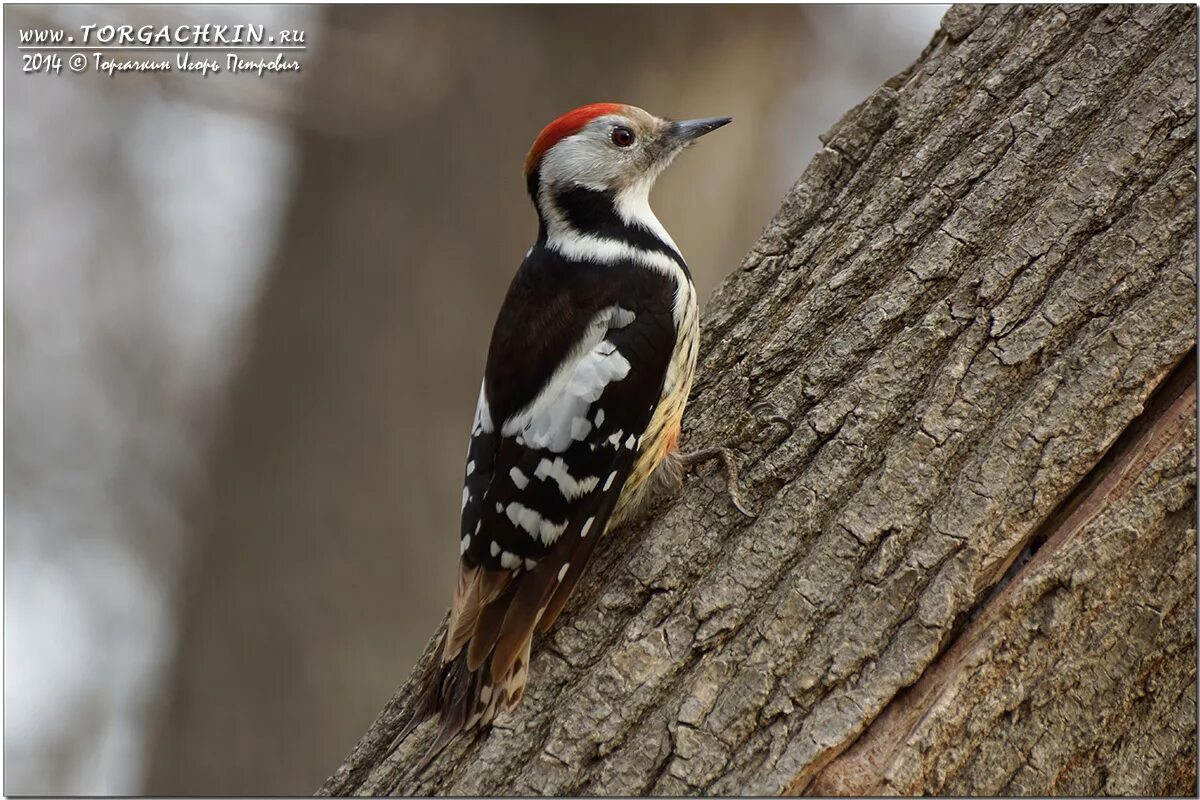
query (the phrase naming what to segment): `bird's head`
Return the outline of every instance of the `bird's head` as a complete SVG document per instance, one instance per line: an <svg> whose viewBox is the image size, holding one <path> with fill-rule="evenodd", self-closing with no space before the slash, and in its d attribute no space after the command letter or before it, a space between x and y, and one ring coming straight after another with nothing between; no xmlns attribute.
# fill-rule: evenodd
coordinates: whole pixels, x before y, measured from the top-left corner
<svg viewBox="0 0 1200 800"><path fill-rule="evenodd" d="M660 118L634 106L610 103L596 103L572 110L552 122L541 131L527 155L525 169L530 193L536 204L543 190L567 190L578 187L611 194L618 199L623 195L645 197L659 174L667 167L679 152L701 136L730 122L732 118L722 117L677 121Z"/></svg>

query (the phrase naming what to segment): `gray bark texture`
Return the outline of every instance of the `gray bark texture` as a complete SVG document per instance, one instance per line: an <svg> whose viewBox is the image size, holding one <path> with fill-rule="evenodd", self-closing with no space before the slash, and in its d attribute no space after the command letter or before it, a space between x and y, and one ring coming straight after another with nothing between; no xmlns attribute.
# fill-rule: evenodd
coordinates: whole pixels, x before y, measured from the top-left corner
<svg viewBox="0 0 1200 800"><path fill-rule="evenodd" d="M639 523L609 534L559 624L536 645L525 703L484 736L456 741L420 776L410 769L433 735L428 723L393 753L390 744L412 707L413 683L402 686L321 792L479 795L875 793L1192 794L1196 789L1195 274L1196 246L1196 13L1191 6L1047 7L953 7L921 58L840 120L743 263L706 307L698 381L685 423L684 446L729 445L738 454L745 493L761 512L751 521L731 508L716 470L702 471ZM794 427L763 423L749 408L770 401Z"/></svg>

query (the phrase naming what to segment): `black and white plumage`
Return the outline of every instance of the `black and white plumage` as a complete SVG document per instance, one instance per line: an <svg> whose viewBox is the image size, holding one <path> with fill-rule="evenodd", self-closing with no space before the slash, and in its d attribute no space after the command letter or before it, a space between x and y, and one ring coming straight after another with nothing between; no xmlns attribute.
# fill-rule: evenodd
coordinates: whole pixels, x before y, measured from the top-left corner
<svg viewBox="0 0 1200 800"><path fill-rule="evenodd" d="M495 323L469 442L462 499L459 576L448 628L420 705L402 737L423 719L441 712L439 735L425 762L459 732L488 725L500 710L514 707L523 695L534 628L548 629L567 600L602 533L636 506L650 477L674 449L694 369L698 339L698 312L690 274L676 246L650 209L647 197L657 175L692 140L730 121L726 118L673 123L624 104L593 104L568 113L543 129L526 160L526 177L539 219L539 235L513 280Z"/></svg>

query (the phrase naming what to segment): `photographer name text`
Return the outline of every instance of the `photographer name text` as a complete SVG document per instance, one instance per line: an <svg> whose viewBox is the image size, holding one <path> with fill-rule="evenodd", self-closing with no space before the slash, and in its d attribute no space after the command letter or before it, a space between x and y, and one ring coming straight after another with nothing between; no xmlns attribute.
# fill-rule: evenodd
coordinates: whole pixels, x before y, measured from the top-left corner
<svg viewBox="0 0 1200 800"><path fill-rule="evenodd" d="M268 31L264 25L249 24L129 25L84 24L73 30L64 28L20 29L18 35L23 73L53 75L94 72L111 77L133 73L176 73L206 77L219 74L246 74L262 77L269 74L300 72L301 64L298 58L307 49L305 30L289 29Z"/></svg>

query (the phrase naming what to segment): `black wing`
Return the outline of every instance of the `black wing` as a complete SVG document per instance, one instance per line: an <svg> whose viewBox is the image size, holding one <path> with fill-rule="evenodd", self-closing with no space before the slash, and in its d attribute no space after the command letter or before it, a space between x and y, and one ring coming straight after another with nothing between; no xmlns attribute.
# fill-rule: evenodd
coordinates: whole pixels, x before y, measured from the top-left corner
<svg viewBox="0 0 1200 800"><path fill-rule="evenodd" d="M463 494L460 571L440 657L429 674L416 710L396 741L401 741L424 719L441 712L439 734L421 762L422 768L460 731L491 721L500 708L511 708L519 701L525 686L532 634L539 621L547 628L572 591L608 521L635 462L642 437L660 398L676 337L675 300L677 278L640 264L572 262L536 246L515 277L495 326L469 445Z"/></svg>
<svg viewBox="0 0 1200 800"><path fill-rule="evenodd" d="M462 574L444 658L453 659L465 645L469 670L478 670L489 658L492 681L502 681L524 649L542 612L560 585L573 585L606 525L635 460L642 435L657 404L675 340L674 278L636 265L596 265L527 261L515 281L498 320L468 452L461 529ZM573 271L546 281L536 272L547 267ZM553 286L554 296L537 296L537 287Z"/></svg>

